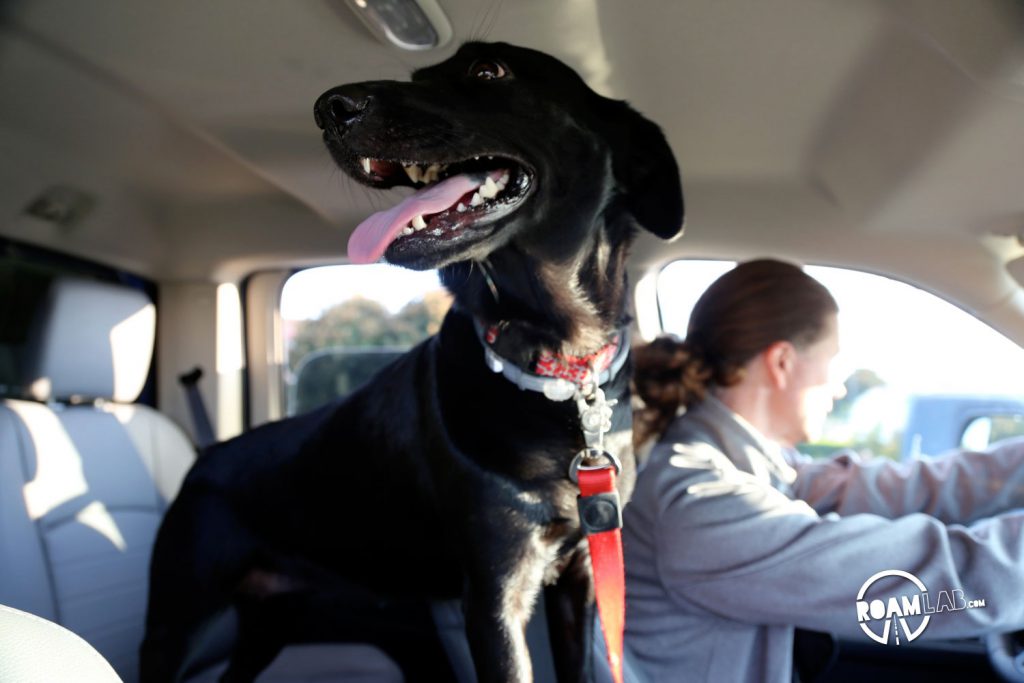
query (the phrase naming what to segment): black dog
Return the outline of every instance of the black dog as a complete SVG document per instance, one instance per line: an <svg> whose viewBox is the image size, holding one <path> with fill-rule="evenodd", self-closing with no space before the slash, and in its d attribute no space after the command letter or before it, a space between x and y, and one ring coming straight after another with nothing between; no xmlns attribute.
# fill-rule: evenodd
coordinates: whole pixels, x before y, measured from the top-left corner
<svg viewBox="0 0 1024 683"><path fill-rule="evenodd" d="M439 334L416 347L346 399L308 414L262 427L212 449L198 461L165 519L154 550L147 632L141 658L144 681L174 680L184 675L210 616L232 605L239 611L239 634L226 680L251 680L290 641L329 640L373 642L396 660L408 680L443 681L453 677L430 617L427 599L462 597L471 652L480 682L531 680L524 628L542 585L559 680L589 680L594 605L589 558L576 507L578 489L567 476L571 460L585 447L576 400L553 400L496 374L497 358L533 377L542 365L572 369L573 360L608 348L628 324L625 259L638 226L669 239L682 230L683 206L677 165L659 128L623 103L598 96L567 66L543 53L504 44L469 43L446 62L414 72L411 84L380 80L330 89L315 103L316 118L336 164L371 188L430 185L389 212L372 217L355 231L348 252L353 261L386 260L416 269L437 268L456 301ZM620 492L627 499L636 473L631 449L628 363L603 384L608 399L618 399L606 448L621 459Z"/></svg>

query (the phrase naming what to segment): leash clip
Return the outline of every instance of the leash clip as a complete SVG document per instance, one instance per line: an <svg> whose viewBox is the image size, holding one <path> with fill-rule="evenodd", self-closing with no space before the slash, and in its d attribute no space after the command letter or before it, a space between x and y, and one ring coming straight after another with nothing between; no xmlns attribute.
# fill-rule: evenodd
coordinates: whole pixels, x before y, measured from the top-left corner
<svg viewBox="0 0 1024 683"><path fill-rule="evenodd" d="M606 402L603 390L595 386L593 391L588 397L579 392L576 397L582 430L586 445L590 448L603 449L603 435L611 430L612 407L618 403L617 398Z"/></svg>
<svg viewBox="0 0 1024 683"><path fill-rule="evenodd" d="M614 469L616 475L620 474L622 469L621 462L616 456L606 451L595 448L589 447L580 451L571 462L568 471L569 476L572 482L578 484L579 480L578 472L581 470L594 470L603 469L610 466ZM603 460L607 461L607 464L584 464L584 461L593 462L597 462Z"/></svg>

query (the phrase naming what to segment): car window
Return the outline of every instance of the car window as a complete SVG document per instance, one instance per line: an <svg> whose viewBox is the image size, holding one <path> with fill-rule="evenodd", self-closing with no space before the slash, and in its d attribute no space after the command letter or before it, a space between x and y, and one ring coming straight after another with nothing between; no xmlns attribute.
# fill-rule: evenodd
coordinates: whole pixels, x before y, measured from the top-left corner
<svg viewBox="0 0 1024 683"><path fill-rule="evenodd" d="M926 291L886 277L843 268L808 265L806 271L829 288L839 305L840 353L834 364L848 392L834 407L821 442L801 446L801 451L821 456L846 447L898 459L921 455L934 455L962 445L981 449L997 439L1019 434L1024 408L1024 349L958 307ZM735 262L682 260L667 265L658 275L656 291L663 330L684 337L689 315L698 297L715 278L732 268Z"/></svg>
<svg viewBox="0 0 1024 683"><path fill-rule="evenodd" d="M291 276L284 285L281 297L281 315L287 361L285 369L287 415L300 414L351 392L408 349L437 331L451 303L451 297L439 282L436 272L417 272L383 264L317 267L300 271Z"/></svg>

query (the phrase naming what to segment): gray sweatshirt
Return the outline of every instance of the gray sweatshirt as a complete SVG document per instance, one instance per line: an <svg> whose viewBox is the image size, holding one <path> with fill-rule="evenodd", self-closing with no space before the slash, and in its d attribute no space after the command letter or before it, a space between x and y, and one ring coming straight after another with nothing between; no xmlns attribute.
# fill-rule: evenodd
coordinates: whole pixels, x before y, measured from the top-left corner
<svg viewBox="0 0 1024 683"><path fill-rule="evenodd" d="M627 580L626 647L634 665L648 681L791 682L794 626L872 642L861 625L887 638L888 643L915 633L922 639L965 637L1024 628L1024 510L1007 511L1024 505L1024 440L1008 441L986 453L960 452L901 464L879 458L865 462L848 452L823 461L784 451L712 397L676 420L653 450L624 513L624 544ZM910 573L926 587L927 596L907 579L890 575L873 583L858 606L858 594L871 576L889 569ZM915 615L910 599L916 594L921 611ZM871 612L885 604L885 614Z"/></svg>

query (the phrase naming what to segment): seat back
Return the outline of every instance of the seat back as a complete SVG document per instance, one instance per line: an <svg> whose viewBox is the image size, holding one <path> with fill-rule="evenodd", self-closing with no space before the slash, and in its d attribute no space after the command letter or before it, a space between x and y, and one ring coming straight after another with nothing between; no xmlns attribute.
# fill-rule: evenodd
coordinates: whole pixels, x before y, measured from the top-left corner
<svg viewBox="0 0 1024 683"><path fill-rule="evenodd" d="M195 450L182 431L166 417L143 405L132 404L143 387L152 356L155 325L154 306L142 292L120 286L72 278L55 279L29 339L25 381L31 400L4 400L0 406L0 603L43 617L77 633L99 651L127 683L137 680L137 652L143 634L151 548L163 514L195 457Z"/></svg>

